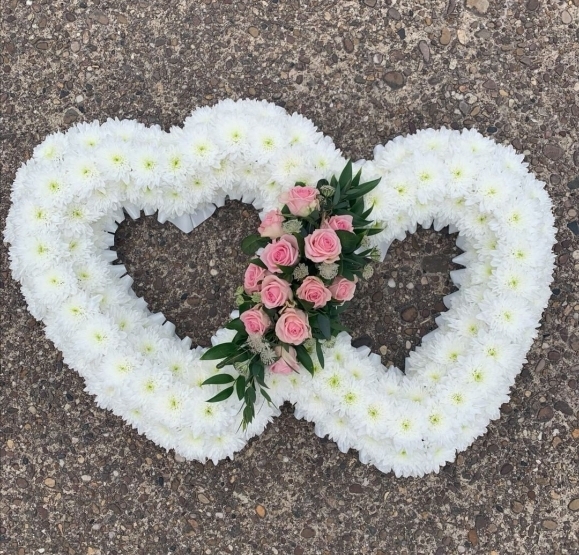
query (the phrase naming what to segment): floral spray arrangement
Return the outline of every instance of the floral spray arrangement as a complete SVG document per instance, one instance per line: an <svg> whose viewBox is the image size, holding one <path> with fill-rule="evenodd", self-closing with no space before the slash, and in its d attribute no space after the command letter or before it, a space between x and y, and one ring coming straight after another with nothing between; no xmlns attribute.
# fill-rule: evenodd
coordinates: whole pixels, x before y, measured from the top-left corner
<svg viewBox="0 0 579 555"><path fill-rule="evenodd" d="M236 332L232 342L217 344L202 355L203 360L222 360L216 365L219 369L233 366L238 372L237 378L225 372L210 377L203 383L228 386L207 402L218 402L229 398L234 392L243 403L242 426L246 427L254 418L257 390L270 403L265 377L266 372L286 374L299 370L301 366L313 374L315 370L314 353L320 366L324 366L323 345L345 329L338 319L353 297L359 279L372 277L373 271L371 263L379 258L378 249L369 246L368 237L381 232L382 228L368 218L373 210L364 206L364 196L378 185L379 179L364 183L360 182L361 170L353 177L350 161L338 177L332 177L330 181L320 180L315 187L300 183L282 194L283 207L266 213L257 233L246 237L241 244L242 252L253 256L245 273L243 286L236 290L236 300L240 315L224 326Z"/></svg>

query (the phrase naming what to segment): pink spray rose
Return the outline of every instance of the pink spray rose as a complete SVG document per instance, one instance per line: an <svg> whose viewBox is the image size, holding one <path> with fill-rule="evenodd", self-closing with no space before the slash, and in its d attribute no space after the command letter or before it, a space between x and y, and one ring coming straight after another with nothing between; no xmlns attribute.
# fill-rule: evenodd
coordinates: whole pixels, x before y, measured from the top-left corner
<svg viewBox="0 0 579 555"><path fill-rule="evenodd" d="M290 373L294 370L298 370L299 366L296 355L296 350L292 347L288 347L288 350L281 346L277 346L275 349L275 354L280 357L277 361L270 366L269 369L272 373L285 375Z"/></svg>
<svg viewBox="0 0 579 555"><path fill-rule="evenodd" d="M279 278L273 275L269 275L262 281L261 300L264 306L269 309L282 306L289 300L293 298L293 294L290 284L286 281Z"/></svg>
<svg viewBox="0 0 579 555"><path fill-rule="evenodd" d="M263 251L260 256L261 259L265 264L270 272L275 273L280 273L283 271L276 265L292 266L297 263L299 256L299 249L297 239L292 235L286 234L265 246Z"/></svg>
<svg viewBox="0 0 579 555"><path fill-rule="evenodd" d="M305 256L311 261L319 263L332 263L337 261L341 252L341 244L339 238L333 229L315 229L313 233L305 237Z"/></svg>
<svg viewBox="0 0 579 555"><path fill-rule="evenodd" d="M257 306L244 312L240 316L240 318L243 323L248 334L262 336L271 325L271 321L269 317L262 309L259 304Z"/></svg>
<svg viewBox="0 0 579 555"><path fill-rule="evenodd" d="M337 301L341 302L348 301L352 299L356 288L356 281L350 281L341 276L337 276L329 287L333 298Z"/></svg>
<svg viewBox="0 0 579 555"><path fill-rule="evenodd" d="M312 276L309 277L305 278L296 292L298 298L313 303L313 308L316 309L323 307L331 300L332 294L328 288L327 289L320 278Z"/></svg>
<svg viewBox="0 0 579 555"><path fill-rule="evenodd" d="M263 237L268 237L273 239L281 237L284 233L282 226L285 219L279 210L279 208L266 213L265 217L258 228L258 233Z"/></svg>
<svg viewBox="0 0 579 555"><path fill-rule="evenodd" d="M332 229L336 231L341 230L349 232L354 232L353 223L353 216L347 215L334 215L329 220L325 220L321 225L321 229Z"/></svg>
<svg viewBox="0 0 579 555"><path fill-rule="evenodd" d="M251 295L252 293L259 292L261 288L261 284L260 283L268 273L266 270L252 263L247 267L244 276L244 289L247 294Z"/></svg>
<svg viewBox="0 0 579 555"><path fill-rule="evenodd" d="M282 313L275 326L275 332L278 338L283 342L295 345L299 345L307 339L311 337L311 328L309 324L308 318L306 313L300 310L292 308L286 308Z"/></svg>
<svg viewBox="0 0 579 555"><path fill-rule="evenodd" d="M286 204L291 214L301 217L306 217L313 211L319 207L318 195L318 191L315 187L296 186L281 195L280 200Z"/></svg>

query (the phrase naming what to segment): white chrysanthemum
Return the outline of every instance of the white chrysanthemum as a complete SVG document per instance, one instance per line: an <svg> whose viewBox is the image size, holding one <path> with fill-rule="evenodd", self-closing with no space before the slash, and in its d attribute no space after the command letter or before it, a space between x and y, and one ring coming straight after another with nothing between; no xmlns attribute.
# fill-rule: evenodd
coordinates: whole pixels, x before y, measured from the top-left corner
<svg viewBox="0 0 579 555"><path fill-rule="evenodd" d="M388 416L388 426L389 434L392 439L397 445L412 446L420 443L425 430L425 409L417 404L406 401L406 402L397 403L397 405Z"/></svg>
<svg viewBox="0 0 579 555"><path fill-rule="evenodd" d="M179 427L185 422L187 413L191 410L192 405L188 391L176 384L172 384L154 397L149 404L153 417L172 428Z"/></svg>
<svg viewBox="0 0 579 555"><path fill-rule="evenodd" d="M117 139L125 143L131 143L135 139L140 137L148 131L146 127L141 123L131 120L124 119L124 120L113 119L109 118L102 126L102 131L107 133L115 139Z"/></svg>
<svg viewBox="0 0 579 555"><path fill-rule="evenodd" d="M152 146L138 147L130 153L131 179L135 183L137 187L143 190L148 187L150 189L159 185L164 175L164 169L160 152Z"/></svg>
<svg viewBox="0 0 579 555"><path fill-rule="evenodd" d="M355 406L353 412L352 419L356 421L365 433L372 437L383 437L389 428L389 421L388 416L390 411L382 396L378 394L374 393Z"/></svg>
<svg viewBox="0 0 579 555"><path fill-rule="evenodd" d="M499 295L503 294L519 296L525 298L531 298L533 294L538 288L535 277L526 268L511 264L505 263L497 267L490 280L489 286L493 291Z"/></svg>
<svg viewBox="0 0 579 555"><path fill-rule="evenodd" d="M449 446L453 444L456 433L456 423L453 417L446 409L444 405L437 403L431 402L425 411L426 419L425 435L430 440L445 445Z"/></svg>
<svg viewBox="0 0 579 555"><path fill-rule="evenodd" d="M56 307L54 314L54 318L59 322L59 327L69 330L78 328L81 323L86 321L91 318L95 317L98 313L98 299L89 297L85 292L78 292L70 296Z"/></svg>
<svg viewBox="0 0 579 555"><path fill-rule="evenodd" d="M239 155L248 147L249 143L250 126L244 118L231 117L222 118L216 122L215 135L221 148L230 156L235 157Z"/></svg>
<svg viewBox="0 0 579 555"><path fill-rule="evenodd" d="M52 161L54 162L62 160L69 147L68 134L64 134L59 132L56 132L46 137L44 141L33 150L33 157L40 160Z"/></svg>
<svg viewBox="0 0 579 555"><path fill-rule="evenodd" d="M137 336L132 338L132 341L136 349L145 359L152 360L164 353L167 346L167 340L163 338L157 329L153 328L146 328Z"/></svg>
<svg viewBox="0 0 579 555"><path fill-rule="evenodd" d="M417 200L422 203L427 203L437 197L443 189L448 173L448 171L438 157L431 155L415 155L411 160L405 163L403 171L408 173L416 193Z"/></svg>
<svg viewBox="0 0 579 555"><path fill-rule="evenodd" d="M61 251L60 246L55 240L55 236L47 233L38 233L33 235L26 235L20 238L13 248L11 254L11 268L18 278L27 270L35 270L46 269L52 266L58 257Z"/></svg>
<svg viewBox="0 0 579 555"><path fill-rule="evenodd" d="M536 326L530 314L527 303L516 297L512 297L504 295L499 296L489 293L480 306L481 312L479 318L488 324L491 329L503 334L508 338L515 339L527 329L532 329Z"/></svg>
<svg viewBox="0 0 579 555"><path fill-rule="evenodd" d="M118 387L123 386L142 368L143 361L138 357L114 352L105 356L102 362L99 377L104 381L111 385Z"/></svg>
<svg viewBox="0 0 579 555"><path fill-rule="evenodd" d="M499 173L491 171L482 171L479 175L475 183L474 189L474 193L471 198L467 201L467 204L477 204L480 210L490 212L505 205L509 198L511 191L510 183L505 176Z"/></svg>
<svg viewBox="0 0 579 555"><path fill-rule="evenodd" d="M68 267L54 267L32 276L33 283L33 287L49 306L53 308L66 300L78 292L75 276Z"/></svg>
<svg viewBox="0 0 579 555"><path fill-rule="evenodd" d="M76 348L81 349L87 356L92 357L103 356L117 348L120 337L118 330L110 320L103 316L99 315L90 318L80 326Z"/></svg>
<svg viewBox="0 0 579 555"><path fill-rule="evenodd" d="M75 192L80 195L87 195L95 189L104 186L103 175L99 169L93 157L83 156L76 157L67 164L67 178L70 182Z"/></svg>
<svg viewBox="0 0 579 555"><path fill-rule="evenodd" d="M206 437L205 445L208 458L215 464L226 458L233 458L234 453L242 448L246 444L246 440L244 439L238 434L231 432L224 432L217 435Z"/></svg>
<svg viewBox="0 0 579 555"><path fill-rule="evenodd" d="M95 153L95 158L97 167L102 174L107 176L109 180L128 182L131 168L130 161L130 156L126 144L120 140L107 141L98 148Z"/></svg>
<svg viewBox="0 0 579 555"><path fill-rule="evenodd" d="M170 378L167 373L154 370L151 367L145 366L137 372L131 373L130 380L130 385L126 387L128 393L132 399L141 405L152 402L160 392L166 390L170 382Z"/></svg>
<svg viewBox="0 0 579 555"><path fill-rule="evenodd" d="M526 233L532 228L535 222L536 215L529 201L518 199L504 206L500 213L496 214L496 220L490 221L488 225L500 235L504 234L508 236L515 233Z"/></svg>
<svg viewBox="0 0 579 555"><path fill-rule="evenodd" d="M317 142L322 136L322 135L311 121L296 113L293 113L287 121L286 135L291 146L306 145Z"/></svg>
<svg viewBox="0 0 579 555"><path fill-rule="evenodd" d="M252 129L249 134L249 140L251 147L252 158L258 160L263 163L268 161L279 152L286 147L287 141L280 129L274 127L262 125Z"/></svg>
<svg viewBox="0 0 579 555"><path fill-rule="evenodd" d="M191 159L183 147L179 146L170 146L162 157L161 164L162 170L164 174L164 179L167 183L171 184L176 181L180 181L186 177L192 170Z"/></svg>

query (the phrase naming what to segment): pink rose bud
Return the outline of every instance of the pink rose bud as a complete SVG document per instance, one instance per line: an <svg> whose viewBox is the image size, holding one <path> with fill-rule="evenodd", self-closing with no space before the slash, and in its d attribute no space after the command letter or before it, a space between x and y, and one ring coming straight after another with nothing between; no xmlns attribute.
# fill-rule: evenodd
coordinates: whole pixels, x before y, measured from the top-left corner
<svg viewBox="0 0 579 555"><path fill-rule="evenodd" d="M341 302L348 301L352 299L356 288L356 282L348 280L341 276L337 276L329 287L333 298L337 301Z"/></svg>
<svg viewBox="0 0 579 555"><path fill-rule="evenodd" d="M297 360L295 348L289 346L287 351L283 346L277 346L275 349L275 354L280 358L268 368L272 373L286 375L299 369L299 365Z"/></svg>
<svg viewBox="0 0 579 555"><path fill-rule="evenodd" d="M278 239L274 239L270 244L266 245L260 257L271 273L280 273L283 271L276 265L288 266L292 266L297 263L299 256L299 249L297 239L293 235L287 234Z"/></svg>
<svg viewBox="0 0 579 555"><path fill-rule="evenodd" d="M265 307L270 309L282 306L289 300L293 298L293 293L290 284L286 281L279 278L273 275L269 275L262 281L261 296L261 301Z"/></svg>
<svg viewBox="0 0 579 555"><path fill-rule="evenodd" d="M263 220L258 228L258 232L262 237L277 238L281 237L284 233L282 226L285 219L279 210L279 208L266 213Z"/></svg>
<svg viewBox="0 0 579 555"><path fill-rule="evenodd" d="M296 292L298 298L313 303L313 308L316 309L323 307L331 300L332 294L328 288L327 289L320 278L312 276L310 276L304 279L304 280Z"/></svg>
<svg viewBox="0 0 579 555"><path fill-rule="evenodd" d="M247 267L244 276L244 289L247 294L251 295L252 293L259 292L261 288L261 284L260 283L268 273L265 269L252 263Z"/></svg>
<svg viewBox="0 0 579 555"><path fill-rule="evenodd" d="M281 194L280 200L286 204L291 214L301 217L306 217L313 211L319 207L318 190L313 187L307 187L297 186Z"/></svg>
<svg viewBox="0 0 579 555"><path fill-rule="evenodd" d="M258 304L257 306L244 312L240 316L240 318L243 323L248 334L262 336L271 325L271 321L269 317Z"/></svg>
<svg viewBox="0 0 579 555"><path fill-rule="evenodd" d="M319 263L333 263L337 261L341 252L341 244L339 238L333 229L315 229L313 233L305 237L305 256L311 261Z"/></svg>
<svg viewBox="0 0 579 555"><path fill-rule="evenodd" d="M311 337L311 330L308 319L307 314L300 310L292 308L286 308L282 313L275 326L275 332L278 338L283 342L295 345L299 345L307 339Z"/></svg>
<svg viewBox="0 0 579 555"><path fill-rule="evenodd" d="M349 232L354 232L353 221L353 216L347 215L334 215L329 220L325 220L321 225L321 229L332 229L336 231L341 230Z"/></svg>

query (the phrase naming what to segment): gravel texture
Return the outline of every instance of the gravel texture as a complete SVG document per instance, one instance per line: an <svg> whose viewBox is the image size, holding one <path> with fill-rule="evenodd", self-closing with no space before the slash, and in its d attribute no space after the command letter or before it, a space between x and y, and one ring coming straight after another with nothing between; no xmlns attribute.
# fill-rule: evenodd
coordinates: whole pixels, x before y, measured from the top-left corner
<svg viewBox="0 0 579 555"><path fill-rule="evenodd" d="M195 108L225 98L263 98L310 117L349 157L371 158L373 145L424 127L474 128L524 153L532 171L547 184L555 205L558 230L553 294L537 339L501 416L480 439L437 474L418 479L397 479L360 463L354 453L341 454L334 443L315 437L312 425L293 419L291 407L233 460L215 466L185 462L159 448L95 404L29 313L7 266L6 245L2 246L1 291L2 368L0 376L0 515L0 553L73 555L170 554L406 554L579 554L579 216L579 0L422 0L289 0L105 1L3 0L1 16L1 226L8 210L8 192L17 168L47 134L77 122L116 117L177 126ZM135 278L135 290L177 324L177 331L206 346L212 332L226 320L247 260L238 249L239 239L257 225L254 208L231 202L188 236L151 218L125 223L118 233L118 252ZM432 326L448 290L454 242L447 234L424 230L391 248L389 257L359 294L348 320L357 343L371 345L384 359L402 365L406 354Z"/></svg>

